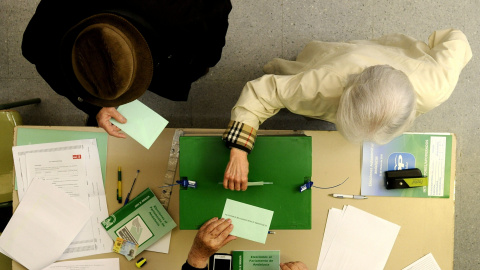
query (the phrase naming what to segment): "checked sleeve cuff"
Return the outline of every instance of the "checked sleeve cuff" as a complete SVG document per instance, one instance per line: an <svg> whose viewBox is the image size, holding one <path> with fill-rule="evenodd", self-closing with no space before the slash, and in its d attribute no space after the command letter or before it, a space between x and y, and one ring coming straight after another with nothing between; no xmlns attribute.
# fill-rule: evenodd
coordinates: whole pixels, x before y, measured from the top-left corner
<svg viewBox="0 0 480 270"><path fill-rule="evenodd" d="M231 120L228 127L224 133L222 138L225 142L227 147L231 148L232 147L237 148L250 153L253 148L255 142L256 136L257 131L252 127L243 123Z"/></svg>

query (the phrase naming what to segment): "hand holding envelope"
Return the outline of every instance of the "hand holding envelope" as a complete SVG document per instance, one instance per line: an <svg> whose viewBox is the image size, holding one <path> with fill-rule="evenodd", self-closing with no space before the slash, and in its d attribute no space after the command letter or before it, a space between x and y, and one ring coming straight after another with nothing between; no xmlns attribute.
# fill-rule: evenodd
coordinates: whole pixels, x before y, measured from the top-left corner
<svg viewBox="0 0 480 270"><path fill-rule="evenodd" d="M227 199L222 216L222 218L231 219L234 226L233 230L230 235L232 235L265 244L272 218L274 212L269 210L247 204L232 200Z"/></svg>
<svg viewBox="0 0 480 270"><path fill-rule="evenodd" d="M231 241L236 239L236 237L229 234L233 231L233 225L231 224L231 220L219 219L215 217L204 223L197 233L187 259L189 264L197 268L202 268L206 267L210 257L220 249Z"/></svg>
<svg viewBox="0 0 480 270"><path fill-rule="evenodd" d="M117 111L127 119L127 123L122 124L111 117L110 122L117 126L124 132L137 141L146 148L149 149L154 142L167 125L168 121L151 109L139 101L135 100L131 102L118 107Z"/></svg>

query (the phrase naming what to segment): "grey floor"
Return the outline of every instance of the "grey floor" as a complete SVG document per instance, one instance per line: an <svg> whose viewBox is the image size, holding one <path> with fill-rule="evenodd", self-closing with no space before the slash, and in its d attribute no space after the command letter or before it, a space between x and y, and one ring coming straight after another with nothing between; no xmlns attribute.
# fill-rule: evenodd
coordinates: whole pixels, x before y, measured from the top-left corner
<svg viewBox="0 0 480 270"><path fill-rule="evenodd" d="M480 202L477 202L480 189L480 143L477 139L480 134L480 95L479 58L480 0L474 0L400 0L396 1L350 0L323 1L311 0L233 0L233 10L230 15L227 42L221 61L208 75L194 84L188 102L173 102L148 93L143 96L140 100L170 121L169 127L224 128L228 122L230 111L245 83L262 75L262 65L274 57L293 59L309 40L336 41L375 38L387 33L400 32L425 41L433 30L453 27L463 30L469 39L474 57L462 73L458 84L450 99L442 105L417 119L411 131L424 132L454 132L457 136L456 204L454 269L480 269L480 231ZM22 57L20 46L23 32L39 1L35 0L0 0L0 103L12 102L21 99L38 97L42 98L42 104L18 108L26 125L83 125L85 115L79 111L64 98L56 95L36 72L35 68ZM335 130L334 125L316 120L309 120L283 111L261 126L265 129Z"/></svg>

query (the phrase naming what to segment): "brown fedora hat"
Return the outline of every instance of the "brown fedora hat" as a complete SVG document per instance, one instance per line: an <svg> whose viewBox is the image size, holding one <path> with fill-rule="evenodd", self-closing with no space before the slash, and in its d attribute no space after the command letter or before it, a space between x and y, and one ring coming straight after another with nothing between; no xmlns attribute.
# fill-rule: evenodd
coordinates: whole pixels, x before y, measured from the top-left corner
<svg viewBox="0 0 480 270"><path fill-rule="evenodd" d="M108 13L101 13L85 19L70 29L65 36L62 46L62 66L67 69L66 74L78 96L86 102L103 107L115 107L133 101L142 95L150 85L153 74L153 60L148 44L136 27L122 17Z"/></svg>

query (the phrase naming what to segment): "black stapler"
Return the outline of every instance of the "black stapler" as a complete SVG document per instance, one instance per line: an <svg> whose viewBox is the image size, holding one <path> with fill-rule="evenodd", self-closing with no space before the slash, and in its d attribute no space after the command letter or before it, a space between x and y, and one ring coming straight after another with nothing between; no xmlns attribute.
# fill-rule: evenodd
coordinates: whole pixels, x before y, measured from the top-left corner
<svg viewBox="0 0 480 270"><path fill-rule="evenodd" d="M428 176L423 176L421 171L417 167L412 169L398 170L389 171L385 171L385 181L386 189L399 189L417 187L428 186Z"/></svg>

